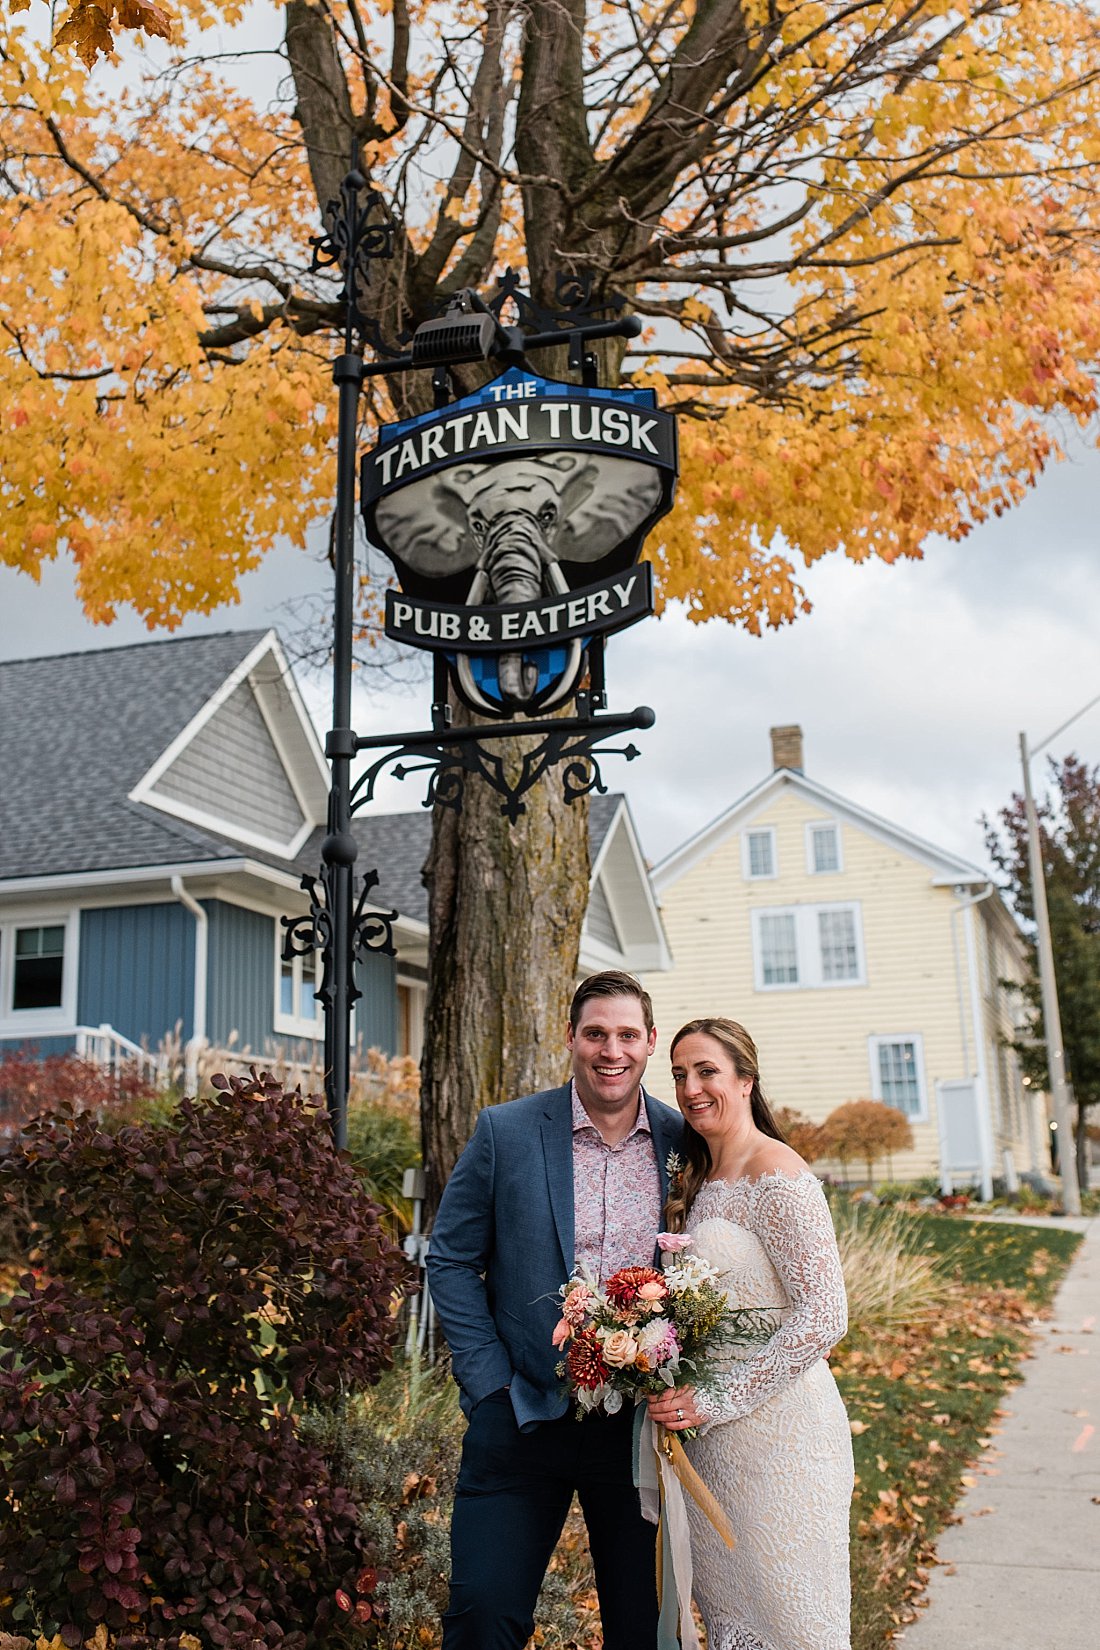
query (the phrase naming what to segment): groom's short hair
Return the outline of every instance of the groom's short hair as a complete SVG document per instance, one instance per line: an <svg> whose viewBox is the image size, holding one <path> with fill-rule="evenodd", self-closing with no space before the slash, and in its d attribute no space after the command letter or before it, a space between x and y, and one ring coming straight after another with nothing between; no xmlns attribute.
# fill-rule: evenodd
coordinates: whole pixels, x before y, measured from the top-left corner
<svg viewBox="0 0 1100 1650"><path fill-rule="evenodd" d="M625 971L615 970L606 970L588 977L579 985L573 997L570 1008L569 1021L572 1032L576 1032L584 1005L590 999L601 997L627 996L635 998L641 1005L647 1032L651 1032L654 1024L653 1008L651 998L637 979Z"/></svg>

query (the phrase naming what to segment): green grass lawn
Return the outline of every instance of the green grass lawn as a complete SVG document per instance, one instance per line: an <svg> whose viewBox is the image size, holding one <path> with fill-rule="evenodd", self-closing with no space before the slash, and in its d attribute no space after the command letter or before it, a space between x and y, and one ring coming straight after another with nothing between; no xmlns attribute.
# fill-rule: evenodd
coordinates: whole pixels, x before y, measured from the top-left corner
<svg viewBox="0 0 1100 1650"><path fill-rule="evenodd" d="M1030 1316L1048 1304L1081 1239L1069 1230L914 1214L910 1237L914 1250L934 1256L938 1270L951 1281L946 1300L930 1321L897 1331L851 1336L831 1360L852 1421L857 1480L853 1509L853 1650L879 1650L912 1612L908 1601L924 1586L933 1539L945 1525L967 1477L991 1442L1004 1392L1020 1377Z"/></svg>

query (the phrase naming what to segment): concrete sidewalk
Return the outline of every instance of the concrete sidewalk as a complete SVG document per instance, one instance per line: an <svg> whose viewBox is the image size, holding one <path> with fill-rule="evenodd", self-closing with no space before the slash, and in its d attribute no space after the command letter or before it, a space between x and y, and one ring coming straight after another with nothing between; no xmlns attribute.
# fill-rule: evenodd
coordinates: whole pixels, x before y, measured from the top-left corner
<svg viewBox="0 0 1100 1650"><path fill-rule="evenodd" d="M963 1521L945 1530L937 1545L940 1564L931 1574L927 1607L899 1638L907 1650L1096 1650L1100 1642L1100 1219L1057 1222L1085 1231L1085 1240L1056 1298L1052 1320L1038 1326L1034 1357L1024 1365L1025 1380L1006 1395L1007 1418L986 1455L987 1471L978 1463L975 1486L966 1490L957 1509Z"/></svg>

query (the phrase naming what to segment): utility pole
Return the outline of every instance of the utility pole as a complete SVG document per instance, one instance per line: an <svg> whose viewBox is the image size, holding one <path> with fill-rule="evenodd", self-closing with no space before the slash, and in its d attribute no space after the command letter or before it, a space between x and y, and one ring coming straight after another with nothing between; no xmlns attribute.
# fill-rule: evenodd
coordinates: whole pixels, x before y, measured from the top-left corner
<svg viewBox="0 0 1100 1650"><path fill-rule="evenodd" d="M1019 737L1022 764L1027 825L1030 877L1035 918L1042 1010L1047 1054L1048 1076L1058 1138L1058 1152L1064 1210L1069 1215L1080 1215L1081 1209L1069 1093L1066 1081L1064 1051L1041 846L1039 822L1032 792L1030 767L1031 755L1026 734L1022 732Z"/></svg>

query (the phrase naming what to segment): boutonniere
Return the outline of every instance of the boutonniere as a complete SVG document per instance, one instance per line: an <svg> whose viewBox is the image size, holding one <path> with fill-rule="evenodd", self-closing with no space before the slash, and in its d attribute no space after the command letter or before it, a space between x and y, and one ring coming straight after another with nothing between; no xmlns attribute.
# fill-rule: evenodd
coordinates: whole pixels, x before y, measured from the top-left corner
<svg viewBox="0 0 1100 1650"><path fill-rule="evenodd" d="M685 1166L684 1161L676 1150L671 1150L666 1157L665 1165L671 1190L678 1190Z"/></svg>

